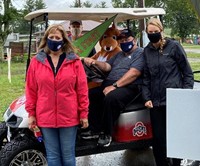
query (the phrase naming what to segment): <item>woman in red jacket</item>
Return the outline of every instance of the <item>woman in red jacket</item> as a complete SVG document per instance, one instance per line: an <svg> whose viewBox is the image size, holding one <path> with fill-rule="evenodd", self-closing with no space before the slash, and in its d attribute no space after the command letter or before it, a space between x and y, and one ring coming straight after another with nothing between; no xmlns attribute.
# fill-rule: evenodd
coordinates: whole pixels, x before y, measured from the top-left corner
<svg viewBox="0 0 200 166"><path fill-rule="evenodd" d="M47 156L48 166L75 166L75 144L77 128L77 125L81 124L83 128L88 127L88 103L89 105L87 82L85 71L79 58L74 52L74 48L70 42L65 31L61 25L51 25L46 31L41 41L39 48L41 50L36 56L32 58L27 74L26 85L26 109L29 114L29 127L31 130L33 125L38 125L41 129L43 135Z"/></svg>

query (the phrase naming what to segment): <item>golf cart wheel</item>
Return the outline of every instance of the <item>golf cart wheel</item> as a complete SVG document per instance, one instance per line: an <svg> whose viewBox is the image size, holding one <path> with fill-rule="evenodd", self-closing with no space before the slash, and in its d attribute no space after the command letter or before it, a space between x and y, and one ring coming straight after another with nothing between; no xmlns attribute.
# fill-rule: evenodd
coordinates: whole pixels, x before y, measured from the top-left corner
<svg viewBox="0 0 200 166"><path fill-rule="evenodd" d="M5 166L47 166L47 161L45 157L45 149L43 143L40 143L30 139L27 139L21 138L21 140L19 139L15 140L15 139L5 145L0 152L0 165Z"/></svg>
<svg viewBox="0 0 200 166"><path fill-rule="evenodd" d="M2 149L2 145L3 147L7 141L7 136L6 138L7 134L7 130L6 123L5 122L1 122L0 125L0 151Z"/></svg>

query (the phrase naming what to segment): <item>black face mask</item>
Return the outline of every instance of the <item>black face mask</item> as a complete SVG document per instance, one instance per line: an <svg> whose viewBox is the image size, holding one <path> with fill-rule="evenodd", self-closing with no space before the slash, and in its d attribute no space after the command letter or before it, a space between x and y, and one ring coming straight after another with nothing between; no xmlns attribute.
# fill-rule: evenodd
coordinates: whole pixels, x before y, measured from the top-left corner
<svg viewBox="0 0 200 166"><path fill-rule="evenodd" d="M161 33L160 32L149 34L148 32L148 37L150 41L150 42L155 43L157 43L161 38Z"/></svg>

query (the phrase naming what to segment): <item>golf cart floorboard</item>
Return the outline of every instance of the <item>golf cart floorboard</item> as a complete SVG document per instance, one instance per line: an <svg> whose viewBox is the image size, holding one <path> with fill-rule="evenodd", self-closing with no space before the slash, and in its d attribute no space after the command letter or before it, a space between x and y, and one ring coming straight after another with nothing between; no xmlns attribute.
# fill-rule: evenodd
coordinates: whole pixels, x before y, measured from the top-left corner
<svg viewBox="0 0 200 166"><path fill-rule="evenodd" d="M111 146L105 147L101 147L97 146L97 139L88 140L78 139L78 141L76 143L76 157L89 155L102 153L116 151L128 149L133 149L135 150L140 149L144 149L149 148L152 144L152 140L148 139L144 140L141 140L129 142L117 142L113 141L110 145Z"/></svg>

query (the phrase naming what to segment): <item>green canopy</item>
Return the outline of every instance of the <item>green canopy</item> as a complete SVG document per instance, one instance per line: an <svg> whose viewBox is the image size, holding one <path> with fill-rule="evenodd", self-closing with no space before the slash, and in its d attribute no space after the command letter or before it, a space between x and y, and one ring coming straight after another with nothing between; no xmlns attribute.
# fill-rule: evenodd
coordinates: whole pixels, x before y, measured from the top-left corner
<svg viewBox="0 0 200 166"><path fill-rule="evenodd" d="M192 4L193 4L194 8L200 18L200 0L191 0Z"/></svg>

